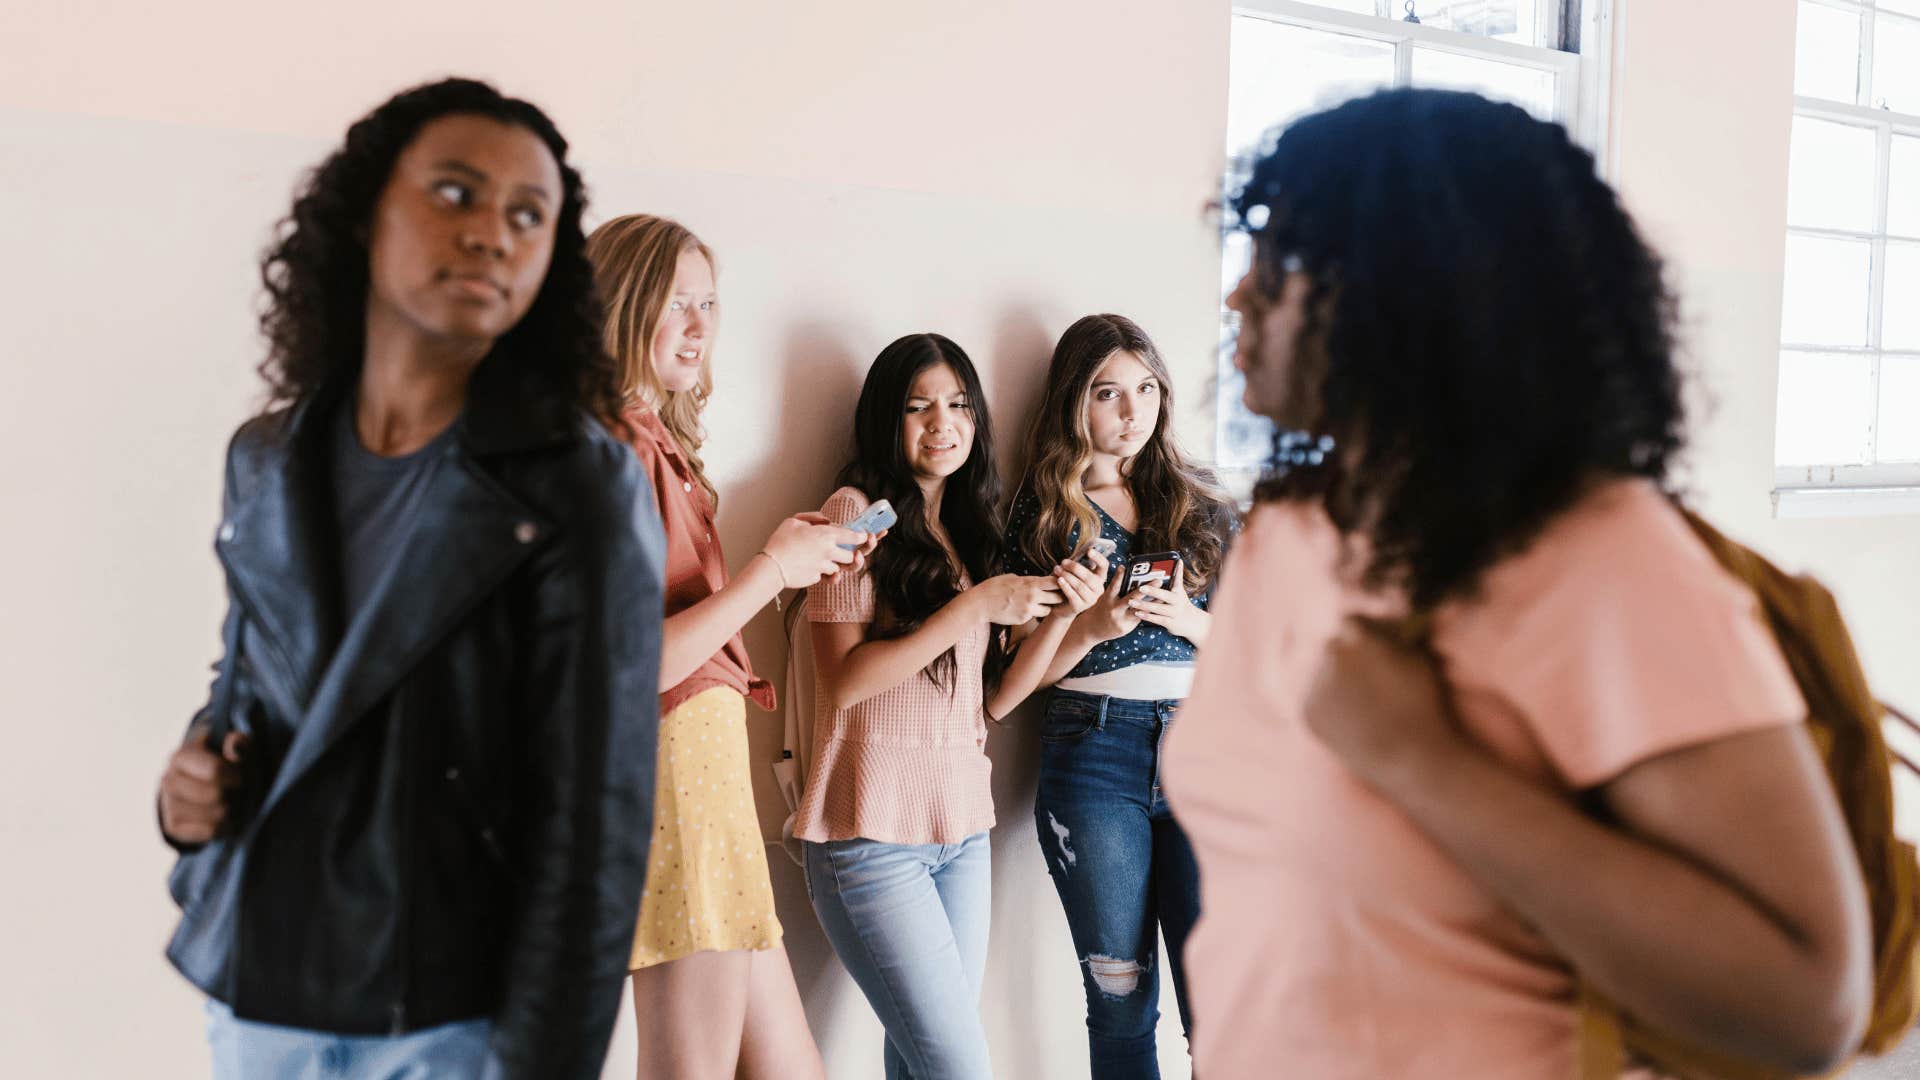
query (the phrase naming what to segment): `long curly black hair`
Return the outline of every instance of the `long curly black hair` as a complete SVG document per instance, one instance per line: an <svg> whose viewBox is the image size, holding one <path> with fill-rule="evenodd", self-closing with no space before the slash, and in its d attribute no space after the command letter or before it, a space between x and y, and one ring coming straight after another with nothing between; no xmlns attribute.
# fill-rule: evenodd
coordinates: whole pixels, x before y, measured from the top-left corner
<svg viewBox="0 0 1920 1080"><path fill-rule="evenodd" d="M260 268L267 300L259 321L269 349L258 370L268 385L268 412L353 383L362 367L370 256L367 239L375 206L402 152L429 122L450 115L478 115L526 129L544 141L559 168L563 188L551 264L538 294L524 317L496 342L485 366L514 366L515 385L543 388L616 428L622 412L618 373L601 344L602 311L595 294L581 223L587 197L580 174L566 162L567 142L547 116L532 103L505 96L485 82L452 78L402 91L350 126L343 144L308 175Z"/></svg>
<svg viewBox="0 0 1920 1080"><path fill-rule="evenodd" d="M1001 554L1000 479L994 459L992 424L979 376L968 356L954 341L933 332L904 336L884 348L870 367L855 409L855 455L840 472L835 484L857 488L872 500L888 499L899 519L869 561L880 611L870 631L877 640L905 636L961 593L961 582L945 549L927 523L925 498L908 462L903 439L906 403L915 379L925 370L944 363L954 371L967 395L976 428L966 462L947 479L941 500L940 521L973 583L982 582L996 572ZM949 694L955 687L956 653L950 648L925 669L924 674ZM998 649L990 651L987 674L990 683L1000 666Z"/></svg>
<svg viewBox="0 0 1920 1080"><path fill-rule="evenodd" d="M1393 89L1299 120L1259 154L1229 207L1237 226L1252 234L1255 289L1265 303L1276 303L1287 272L1306 272L1312 286L1278 422L1333 442L1325 464L1302 468L1302 452L1281 450L1255 498L1319 501L1340 530L1370 542L1366 582L1403 586L1418 611L1471 591L1488 566L1523 547L1598 478L1644 476L1662 485L1685 439L1681 381L1673 359L1676 304L1663 281L1661 262L1641 238L1613 192L1563 128L1471 93Z"/></svg>

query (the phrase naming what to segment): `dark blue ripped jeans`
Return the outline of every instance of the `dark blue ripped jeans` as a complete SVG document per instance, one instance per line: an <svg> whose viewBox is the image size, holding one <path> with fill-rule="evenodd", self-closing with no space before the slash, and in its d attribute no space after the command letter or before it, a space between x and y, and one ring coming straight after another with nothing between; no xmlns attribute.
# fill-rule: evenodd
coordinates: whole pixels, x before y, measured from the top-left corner
<svg viewBox="0 0 1920 1080"><path fill-rule="evenodd" d="M1094 1080L1130 1080L1159 1077L1155 1033L1159 1015L1156 929L1163 932L1168 945L1180 1018L1190 1039L1192 1026L1182 960L1183 945L1199 913L1199 874L1189 842L1173 819L1160 787L1160 751L1180 702L1131 700L1055 689L1041 727L1042 750L1035 813L1041 849L1061 899L1079 958L1087 997L1091 1069Z"/></svg>

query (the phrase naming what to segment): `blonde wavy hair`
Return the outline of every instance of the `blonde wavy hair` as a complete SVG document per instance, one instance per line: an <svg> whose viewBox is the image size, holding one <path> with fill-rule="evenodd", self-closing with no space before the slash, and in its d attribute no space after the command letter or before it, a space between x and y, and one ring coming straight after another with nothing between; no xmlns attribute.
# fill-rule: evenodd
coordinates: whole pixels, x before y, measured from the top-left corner
<svg viewBox="0 0 1920 1080"><path fill-rule="evenodd" d="M699 252L718 273L713 251L686 227L671 219L645 214L619 216L600 225L587 239L587 252L605 310L603 344L619 370L621 389L630 403L653 409L678 444L697 480L717 506L718 492L706 476L699 450L707 434L700 417L712 389L711 353L703 360L697 385L685 392L668 391L662 384L652 363L652 346L669 298L679 255L689 250Z"/></svg>

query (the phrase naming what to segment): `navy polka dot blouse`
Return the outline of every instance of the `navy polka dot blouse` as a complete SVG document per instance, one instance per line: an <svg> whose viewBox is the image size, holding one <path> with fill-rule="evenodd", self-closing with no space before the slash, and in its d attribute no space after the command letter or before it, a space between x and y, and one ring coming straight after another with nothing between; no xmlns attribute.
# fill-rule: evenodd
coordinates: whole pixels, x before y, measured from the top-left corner
<svg viewBox="0 0 1920 1080"><path fill-rule="evenodd" d="M1110 672L1144 662L1177 663L1194 661L1197 649L1191 642L1156 625L1144 621L1126 636L1096 644L1066 677L1079 678ZM1005 541L1008 571L1025 575L1048 575L1052 567L1036 566L1020 547L1020 540L1035 524L1039 508L1037 496L1025 490L1016 498L1010 512ZM1101 536L1116 543L1116 551L1109 563L1116 573L1132 552L1133 536L1099 506L1092 503L1101 523ZM1069 537L1069 550L1078 550L1080 543L1077 524ZM1207 594L1191 597L1190 602L1204 610L1208 605Z"/></svg>

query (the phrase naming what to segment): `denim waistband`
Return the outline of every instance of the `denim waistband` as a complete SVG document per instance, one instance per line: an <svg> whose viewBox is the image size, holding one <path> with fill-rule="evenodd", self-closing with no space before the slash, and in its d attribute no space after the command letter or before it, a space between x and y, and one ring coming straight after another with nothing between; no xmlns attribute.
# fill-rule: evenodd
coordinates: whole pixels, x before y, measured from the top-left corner
<svg viewBox="0 0 1920 1080"><path fill-rule="evenodd" d="M1058 700L1080 701L1095 705L1102 718L1121 717L1155 719L1170 723L1183 699L1138 700L1064 689L1056 687L1051 692L1053 696L1048 700L1048 707Z"/></svg>

